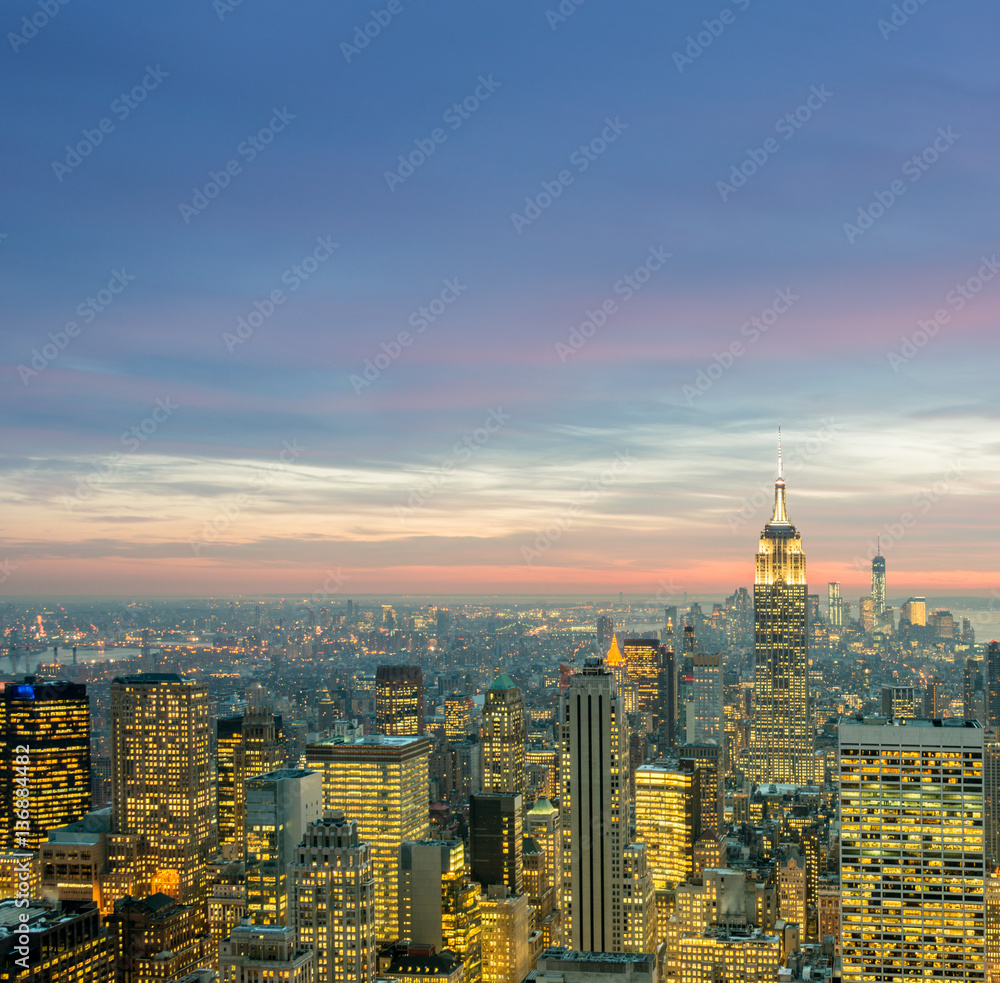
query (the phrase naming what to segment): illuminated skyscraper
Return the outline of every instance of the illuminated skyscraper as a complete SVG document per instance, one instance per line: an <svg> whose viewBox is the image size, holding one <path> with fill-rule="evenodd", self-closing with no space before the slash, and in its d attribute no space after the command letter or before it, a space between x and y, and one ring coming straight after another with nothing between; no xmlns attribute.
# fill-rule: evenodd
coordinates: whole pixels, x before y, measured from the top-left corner
<svg viewBox="0 0 1000 983"><path fill-rule="evenodd" d="M624 851L629 845L630 800L628 720L612 674L598 659L588 658L582 671L572 676L562 699L561 726L564 763L561 769L563 788L560 804L563 816L564 862L564 918L573 950L623 952L631 939L623 903Z"/></svg>
<svg viewBox="0 0 1000 983"><path fill-rule="evenodd" d="M445 698L444 704L445 710L445 731L447 740L451 742L462 741L468 737L472 729L471 721L472 699L466 694L451 694Z"/></svg>
<svg viewBox="0 0 1000 983"><path fill-rule="evenodd" d="M901 620L908 621L912 626L923 627L927 624L926 605L926 599L922 597L910 598L902 605L901 612Z"/></svg>
<svg viewBox="0 0 1000 983"><path fill-rule="evenodd" d="M482 983L519 983L524 980L531 968L529 942L531 915L526 894L512 895L504 885L493 885L487 889L486 894L480 898L479 907L482 924Z"/></svg>
<svg viewBox="0 0 1000 983"><path fill-rule="evenodd" d="M548 946L560 944L562 939L560 906L563 880L563 851L560 813L548 798L538 798L525 817L524 880L530 902L536 909L536 926L544 933L544 943ZM537 854L529 848L529 843L538 848Z"/></svg>
<svg viewBox="0 0 1000 983"><path fill-rule="evenodd" d="M871 594L874 604L874 611L876 623L880 623L885 613L886 605L886 567L885 558L880 554L880 547L877 555L872 559L871 574Z"/></svg>
<svg viewBox="0 0 1000 983"><path fill-rule="evenodd" d="M27 677L25 683L0 682L0 729L4 752L0 761L0 830L3 850L37 850L46 839L50 830L80 820L90 809L90 735L89 704L86 685L62 681L34 682L34 677Z"/></svg>
<svg viewBox="0 0 1000 983"><path fill-rule="evenodd" d="M323 774L324 808L328 811L341 810L357 822L359 837L370 844L374 871L376 896L376 930L379 941L398 939L398 908L399 844L407 840L424 840L429 832L429 805L428 801L430 741L425 737L390 737L371 735L352 745L327 740L306 748L306 766Z"/></svg>
<svg viewBox="0 0 1000 983"><path fill-rule="evenodd" d="M411 665L395 666L382 665L377 667L375 700L376 706L376 728L378 733L393 736L423 735L424 731L424 692L422 671L420 667Z"/></svg>
<svg viewBox="0 0 1000 983"><path fill-rule="evenodd" d="M690 743L706 741L716 741L721 747L723 740L723 672L719 653L695 653L693 659L694 693L694 722L693 733L690 737Z"/></svg>
<svg viewBox="0 0 1000 983"><path fill-rule="evenodd" d="M369 845L359 840L356 822L346 820L342 812L335 812L329 818L310 823L288 872L289 924L294 927L299 945L313 951L316 961L317 983L371 983L375 976L376 936L375 929L375 889Z"/></svg>
<svg viewBox="0 0 1000 983"><path fill-rule="evenodd" d="M243 715L220 718L217 722L217 786L219 843L221 847L231 843L238 859L242 859L246 849L245 833L246 784L248 778L277 770L284 766L285 762L281 717L273 714L271 709L258 700L254 700Z"/></svg>
<svg viewBox="0 0 1000 983"><path fill-rule="evenodd" d="M317 772L300 769L284 769L247 779L246 787L247 913L254 923L260 925L287 925L287 867L292 861L309 824L319 820L323 812L322 776Z"/></svg>
<svg viewBox="0 0 1000 983"><path fill-rule="evenodd" d="M779 461L773 515L761 534L756 560L754 596L755 620L755 662L754 703L751 733L749 772L752 782L808 784L814 779L813 742L808 685L808 639L806 609L806 562L800 534L787 517L779 446Z"/></svg>
<svg viewBox="0 0 1000 983"><path fill-rule="evenodd" d="M874 719L864 722L842 718L839 724L843 980L847 983L938 978L971 981L985 980L983 731L978 722Z"/></svg>
<svg viewBox="0 0 1000 983"><path fill-rule="evenodd" d="M866 633L870 633L876 625L875 602L874 598L869 596L859 598L859 620L862 630Z"/></svg>
<svg viewBox="0 0 1000 983"><path fill-rule="evenodd" d="M488 793L521 794L525 791L526 739L526 721L523 697L509 675L502 673L497 678L486 695L483 710L482 754L483 758L483 791Z"/></svg>
<svg viewBox="0 0 1000 983"><path fill-rule="evenodd" d="M297 943L295 930L290 927L243 924L233 930L229 939L220 945L219 962L220 969L219 976L220 983L306 983L316 983L315 954Z"/></svg>
<svg viewBox="0 0 1000 983"><path fill-rule="evenodd" d="M430 840L402 843L400 850L400 898L399 921L401 937L419 945L433 945L437 951L450 950L463 959L465 983L479 983L482 977L480 885L472 880L464 842L460 840Z"/></svg>
<svg viewBox="0 0 1000 983"><path fill-rule="evenodd" d="M986 677L984 681L986 704L986 718L984 722L992 732L1000 734L1000 642L993 640L988 643L985 661Z"/></svg>
<svg viewBox="0 0 1000 983"><path fill-rule="evenodd" d="M839 582L829 582L828 587L828 615L830 625L834 627L841 627L843 624L843 612L841 590L841 586Z"/></svg>
<svg viewBox="0 0 1000 983"><path fill-rule="evenodd" d="M217 844L212 823L214 800L210 756L208 685L173 674L141 674L117 678L110 684L113 791L112 833L109 837L110 880L112 895L140 897L159 892L170 895L185 905L205 901L207 863Z"/></svg>
<svg viewBox="0 0 1000 983"><path fill-rule="evenodd" d="M655 888L662 891L674 888L691 874L698 813L695 773L652 764L640 766L635 773L636 795L635 811L636 839L646 845L648 867Z"/></svg>

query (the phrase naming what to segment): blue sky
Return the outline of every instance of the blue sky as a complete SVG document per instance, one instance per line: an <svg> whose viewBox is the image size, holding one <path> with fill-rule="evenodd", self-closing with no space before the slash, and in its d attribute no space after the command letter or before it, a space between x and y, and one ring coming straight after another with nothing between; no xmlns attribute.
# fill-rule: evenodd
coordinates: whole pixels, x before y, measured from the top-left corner
<svg viewBox="0 0 1000 983"><path fill-rule="evenodd" d="M773 482L775 430L780 420L790 458L789 507L805 538L812 584L838 578L861 591L866 543L882 530L893 588L988 593L999 583L995 553L997 251L996 6L866 3L764 5L758 0L670 5L650 2L394 3L66 3L53 18L19 0L4 11L0 63L7 107L0 265L3 280L4 554L15 569L0 586L6 592L315 591L330 567L344 570L354 591L499 590L724 590L749 582L763 511L751 501ZM376 10L384 22L365 48L348 49ZM131 280L100 302L117 270ZM43 25L22 42L24 17ZM240 319L256 327L233 342Z"/></svg>

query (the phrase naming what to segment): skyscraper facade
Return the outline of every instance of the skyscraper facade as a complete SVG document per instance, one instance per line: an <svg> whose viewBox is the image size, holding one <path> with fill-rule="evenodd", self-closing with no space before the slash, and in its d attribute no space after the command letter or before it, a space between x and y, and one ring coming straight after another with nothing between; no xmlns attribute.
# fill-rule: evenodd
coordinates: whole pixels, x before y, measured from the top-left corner
<svg viewBox="0 0 1000 983"><path fill-rule="evenodd" d="M597 650L598 654L602 655L607 652L615 635L615 625L613 617L608 615L600 615L597 620L596 632L597 636Z"/></svg>
<svg viewBox="0 0 1000 983"><path fill-rule="evenodd" d="M310 823L288 871L289 924L294 928L299 946L313 951L316 964L317 983L371 983L375 976L376 937L375 928L375 887L369 845L360 840L356 823L345 818L343 812L334 812L328 818Z"/></svg>
<svg viewBox="0 0 1000 983"><path fill-rule="evenodd" d="M187 905L203 901L207 884L206 869L217 842L213 825L214 792L211 772L208 693L206 684L170 673L122 676L113 680L110 692L113 789L112 832L109 843L112 889L116 896L127 894L140 897L160 891Z"/></svg>
<svg viewBox="0 0 1000 983"><path fill-rule="evenodd" d="M986 676L984 681L986 705L986 718L984 722L993 733L1000 734L1000 642L991 639L987 646L985 662Z"/></svg>
<svg viewBox="0 0 1000 983"><path fill-rule="evenodd" d="M828 582L828 614L829 622L832 627L842 627L843 623L843 612L842 605L841 586L839 582Z"/></svg>
<svg viewBox="0 0 1000 983"><path fill-rule="evenodd" d="M525 791L526 739L527 732L524 699L509 675L501 673L486 694L483 710L482 750L483 768L483 791L488 793L521 794Z"/></svg>
<svg viewBox="0 0 1000 983"><path fill-rule="evenodd" d="M494 884L506 884L511 893L522 894L523 873L522 854L523 826L523 804L521 795L481 794L469 796L469 836L472 878L482 884L484 888Z"/></svg>
<svg viewBox="0 0 1000 983"><path fill-rule="evenodd" d="M872 559L871 574L871 594L874 606L874 612L876 623L880 623L885 613L886 607L886 566L885 559L880 552Z"/></svg>
<svg viewBox="0 0 1000 983"><path fill-rule="evenodd" d="M399 845L405 840L425 840L429 831L429 805L428 800L430 741L425 736L393 737L370 735L353 744L325 741L306 747L306 767L323 774L324 808L329 811L341 810L357 822L359 836L370 844L376 885L376 928L379 941L398 939L398 917Z"/></svg>
<svg viewBox="0 0 1000 983"><path fill-rule="evenodd" d="M808 685L808 639L806 605L806 559L802 550L801 535L787 517L785 490L779 454L779 474L776 480L773 515L761 534L756 560L754 595L755 621L755 672L749 767L751 780L757 783L809 784L813 777L813 744Z"/></svg>
<svg viewBox="0 0 1000 983"><path fill-rule="evenodd" d="M62 681L35 682L32 676L22 684L12 682L0 683L0 733L5 751L0 762L0 836L3 850L38 850L50 830L79 820L90 810L90 728L88 695L86 685Z"/></svg>
<svg viewBox="0 0 1000 983"><path fill-rule="evenodd" d="M635 807L636 838L646 846L648 867L656 890L669 890L685 880L692 872L693 852L698 814L695 773L691 770L683 771L658 764L651 764L638 767L635 773L636 799Z"/></svg>
<svg viewBox="0 0 1000 983"><path fill-rule="evenodd" d="M561 727L564 762L562 770L563 793L560 804L564 822L564 923L569 922L569 937L573 950L623 952L628 943L623 904L624 851L629 844L630 803L629 758L629 730L627 718L613 676L599 659L587 659L582 671L572 676L562 699Z"/></svg>
<svg viewBox="0 0 1000 983"><path fill-rule="evenodd" d="M423 675L420 666L409 665L395 666L382 665L377 667L375 696L376 716L376 729L378 733L391 736L403 736L422 735L424 731L424 696Z"/></svg>
<svg viewBox="0 0 1000 983"><path fill-rule="evenodd" d="M973 981L985 980L983 731L978 722L873 718L863 722L843 718L839 724L843 979L846 983L937 978Z"/></svg>
<svg viewBox="0 0 1000 983"><path fill-rule="evenodd" d="M690 742L715 741L721 745L723 738L723 672L719 653L695 653L693 659L694 693L694 721L693 734L689 737Z"/></svg>

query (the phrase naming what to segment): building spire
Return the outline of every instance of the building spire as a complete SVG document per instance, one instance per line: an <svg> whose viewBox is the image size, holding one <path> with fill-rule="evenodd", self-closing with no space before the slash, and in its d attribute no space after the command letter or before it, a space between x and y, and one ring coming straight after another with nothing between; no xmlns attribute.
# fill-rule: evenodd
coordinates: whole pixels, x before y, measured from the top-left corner
<svg viewBox="0 0 1000 983"><path fill-rule="evenodd" d="M778 474L775 484L775 497L773 514L769 525L790 525L785 504L785 483L783 477L783 467L781 443L780 424L778 430Z"/></svg>

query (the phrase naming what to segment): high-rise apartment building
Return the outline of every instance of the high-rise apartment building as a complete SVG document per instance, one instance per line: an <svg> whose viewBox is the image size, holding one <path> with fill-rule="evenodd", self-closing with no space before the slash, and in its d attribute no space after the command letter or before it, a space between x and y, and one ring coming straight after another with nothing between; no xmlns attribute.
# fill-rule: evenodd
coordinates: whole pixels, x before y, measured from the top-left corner
<svg viewBox="0 0 1000 983"><path fill-rule="evenodd" d="M4 751L0 764L0 850L36 851L46 839L50 830L80 820L90 809L90 735L89 704L86 685L63 681L36 682L30 675L24 683L0 682L0 730Z"/></svg>
<svg viewBox="0 0 1000 983"><path fill-rule="evenodd" d="M523 804L521 795L480 794L469 797L469 836L472 879L487 887L494 884L506 884L511 893L522 894L523 879L522 843L523 835Z"/></svg>
<svg viewBox="0 0 1000 983"><path fill-rule="evenodd" d="M400 898L399 921L401 937L417 945L431 945L439 952L447 949L459 956L463 962L465 983L479 983L482 977L480 894L482 886L471 879L471 872L463 840L428 840L402 843L400 851Z"/></svg>
<svg viewBox="0 0 1000 983"><path fill-rule="evenodd" d="M370 734L352 745L326 741L306 747L306 767L323 774L324 808L329 811L340 810L357 822L359 837L370 844L376 888L376 930L380 942L398 939L398 888L399 844L407 840L424 840L429 833L428 773L430 742L425 736L391 737Z"/></svg>
<svg viewBox="0 0 1000 983"><path fill-rule="evenodd" d="M483 768L483 791L488 793L521 794L525 791L526 739L527 730L524 701L519 690L509 675L501 673L486 694L483 710L482 746Z"/></svg>
<svg viewBox="0 0 1000 983"><path fill-rule="evenodd" d="M356 822L345 819L343 812L334 812L327 818L310 823L288 869L289 924L294 928L298 944L314 953L317 983L372 983L375 977L376 940L375 923L375 888L371 856L368 844L360 841Z"/></svg>
<svg viewBox="0 0 1000 983"><path fill-rule="evenodd" d="M412 665L393 666L383 665L377 668L375 693L376 727L377 733L391 736L405 736L422 735L424 731L424 696L423 675L420 666Z"/></svg>
<svg viewBox="0 0 1000 983"><path fill-rule="evenodd" d="M111 899L127 894L137 897L162 892L185 904L199 904L205 900L207 864L217 845L213 827L214 791L211 772L208 694L207 684L173 674L141 674L113 679L110 692L113 787L112 834L108 837Z"/></svg>
<svg viewBox="0 0 1000 983"><path fill-rule="evenodd" d="M261 925L287 925L287 870L310 823L319 820L323 813L323 797L322 776L318 772L301 769L283 769L248 779L246 785L245 835L247 855L247 912L253 923Z"/></svg>
<svg viewBox="0 0 1000 983"><path fill-rule="evenodd" d="M829 622L832 627L842 627L843 623L843 610L842 603L841 586L839 582L828 582L828 616Z"/></svg>
<svg viewBox="0 0 1000 983"><path fill-rule="evenodd" d="M874 719L861 722L844 718L839 724L843 981L852 983L875 979L892 980L939 978L972 981L985 980L983 731L978 722Z"/></svg>
<svg viewBox="0 0 1000 983"><path fill-rule="evenodd" d="M564 759L562 774L563 791L560 803L563 818L564 860L564 916L573 950L622 952L629 943L623 900L624 851L629 844L630 805L629 742L628 722L613 676L598 659L589 658L581 672L572 676L562 699L561 730Z"/></svg>
<svg viewBox="0 0 1000 983"><path fill-rule="evenodd" d="M755 627L755 674L749 769L752 782L808 784L814 779L813 742L808 683L808 637L806 611L806 559L802 550L801 535L788 519L779 451L779 472L775 484L774 513L761 534L756 560L754 595Z"/></svg>
<svg viewBox="0 0 1000 983"><path fill-rule="evenodd" d="M221 848L231 844L236 857L242 859L246 851L245 832L246 784L248 778L281 769L286 764L281 717L273 713L269 707L258 698L252 700L244 714L220 718L217 722L217 797L219 844Z"/></svg>

